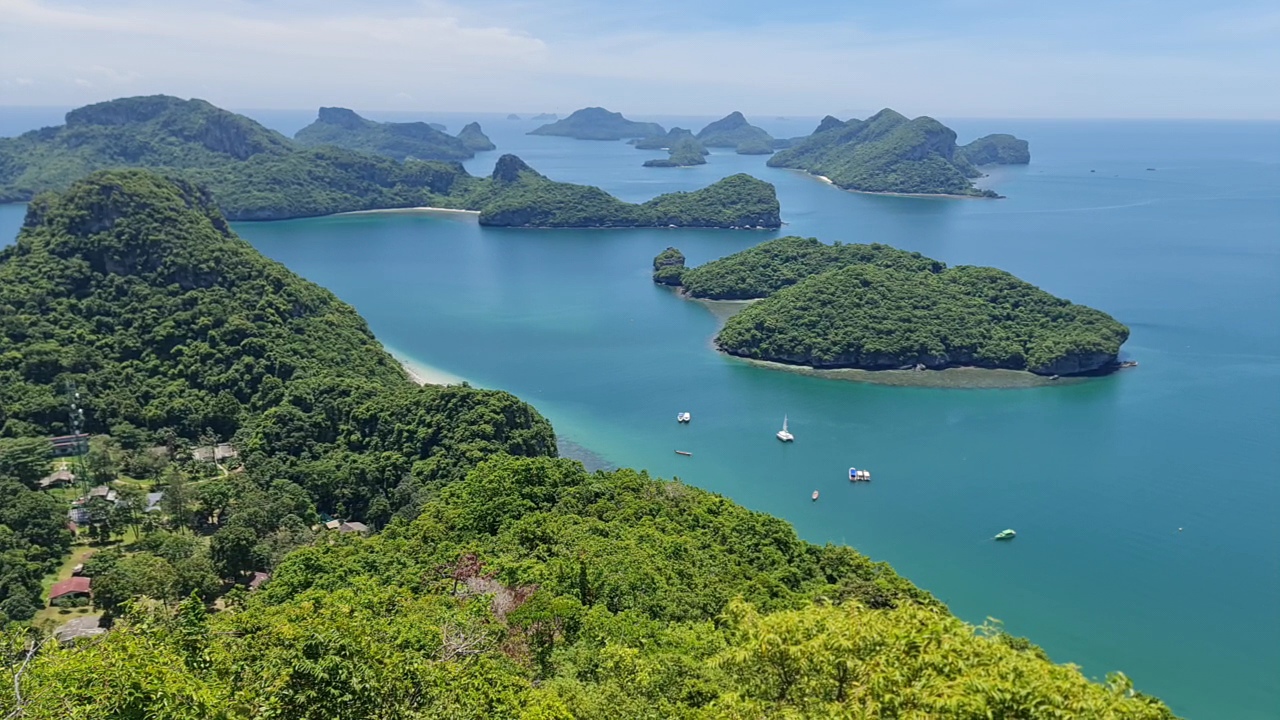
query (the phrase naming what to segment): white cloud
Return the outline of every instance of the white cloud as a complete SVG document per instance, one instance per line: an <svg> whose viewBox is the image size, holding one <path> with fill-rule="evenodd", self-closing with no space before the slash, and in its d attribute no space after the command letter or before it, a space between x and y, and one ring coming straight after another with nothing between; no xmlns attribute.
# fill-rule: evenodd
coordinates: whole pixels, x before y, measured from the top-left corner
<svg viewBox="0 0 1280 720"><path fill-rule="evenodd" d="M1280 44L1264 42L1280 24L1274 12L1237 17L1221 13L1152 24L1149 16L1111 14L1106 6L1060 8L1040 16L1030 6L954 1L966 18L1023 8L991 27L940 30L946 23L859 24L843 19L803 23L772 17L755 22L659 22L657 10L591 9L586 0L515 0L366 3L239 0L122 0L110 4L68 0L0 0L0 77L25 77L30 85L7 84L0 103L74 105L122 95L160 92L204 98L223 106L308 108L337 104L365 110L392 109L505 111L531 107L565 111L593 103L634 114L751 112L777 114L867 113L888 105L909 114L1073 117L1280 117L1280 96L1257 90L1280 83ZM92 80L91 88L68 82L67 77Z"/></svg>

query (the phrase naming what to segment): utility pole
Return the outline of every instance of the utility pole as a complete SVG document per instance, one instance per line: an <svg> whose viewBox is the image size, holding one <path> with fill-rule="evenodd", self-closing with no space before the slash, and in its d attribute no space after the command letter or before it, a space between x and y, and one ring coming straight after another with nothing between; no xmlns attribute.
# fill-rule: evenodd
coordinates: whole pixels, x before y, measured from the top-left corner
<svg viewBox="0 0 1280 720"><path fill-rule="evenodd" d="M84 457L88 450L88 444L87 440L81 443L80 436L83 432L84 424L84 412L81 394L76 383L72 380L67 386L68 426L72 438L74 471L77 483L88 483L88 475Z"/></svg>

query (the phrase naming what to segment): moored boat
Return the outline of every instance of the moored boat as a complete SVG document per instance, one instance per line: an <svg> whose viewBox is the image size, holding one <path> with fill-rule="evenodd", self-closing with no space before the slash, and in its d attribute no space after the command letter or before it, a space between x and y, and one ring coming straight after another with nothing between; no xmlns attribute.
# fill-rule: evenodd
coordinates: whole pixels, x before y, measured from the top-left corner
<svg viewBox="0 0 1280 720"><path fill-rule="evenodd" d="M686 456L691 456L692 454L691 452L687 451L680 450L676 450L675 453L679 455Z"/></svg>
<svg viewBox="0 0 1280 720"><path fill-rule="evenodd" d="M677 419L678 423L689 423L691 420L691 414L688 412L682 412L677 414Z"/></svg>
<svg viewBox="0 0 1280 720"><path fill-rule="evenodd" d="M787 418L784 414L784 420L782 428L775 436L782 442L790 442L794 440L794 436L788 431L788 423Z"/></svg>
<svg viewBox="0 0 1280 720"><path fill-rule="evenodd" d="M869 471L865 470L860 470L851 466L849 469L849 478L850 482L869 482L871 479L871 475Z"/></svg>
<svg viewBox="0 0 1280 720"><path fill-rule="evenodd" d="M819 491L815 490L814 490L812 494L811 499L814 501L818 500L819 496Z"/></svg>

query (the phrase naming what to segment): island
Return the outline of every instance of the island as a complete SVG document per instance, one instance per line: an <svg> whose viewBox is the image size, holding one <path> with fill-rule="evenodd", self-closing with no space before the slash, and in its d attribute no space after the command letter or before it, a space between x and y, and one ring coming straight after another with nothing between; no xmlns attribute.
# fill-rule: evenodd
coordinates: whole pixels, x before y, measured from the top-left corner
<svg viewBox="0 0 1280 720"><path fill-rule="evenodd" d="M518 114L512 113L507 115L506 119L510 121L520 121L522 118Z"/></svg>
<svg viewBox="0 0 1280 720"><path fill-rule="evenodd" d="M159 96L114 100L69 112L66 125L0 139L0 201L27 201L41 191L63 189L82 173L125 165L157 168L205 186L224 215L233 220L276 220L364 210L424 207L476 210L483 224L529 226L542 222L555 227L593 227L680 226L741 228L779 227L777 199L772 185L755 180L721 183L693 193L676 194L638 205L624 203L596 188L554 182L538 174L513 155L501 157L492 177L473 177L457 162L406 160L329 145L303 146L245 117L215 107L204 101ZM325 113L330 121L351 122L354 112ZM529 182L504 182L503 177L525 177Z"/></svg>
<svg viewBox="0 0 1280 720"><path fill-rule="evenodd" d="M657 123L637 122L626 119L621 113L612 112L600 107L588 107L574 112L567 117L539 127L529 132L530 135L557 136L586 140L619 140L635 138L642 138L665 134L665 129Z"/></svg>
<svg viewBox="0 0 1280 720"><path fill-rule="evenodd" d="M695 136L707 147L735 148L741 154L767 154L773 150L775 140L766 131L749 123L741 112L735 111L725 117L709 124Z"/></svg>
<svg viewBox="0 0 1280 720"><path fill-rule="evenodd" d="M536 122L548 122L557 120L558 116L554 113L540 113L531 117L530 120Z"/></svg>
<svg viewBox="0 0 1280 720"><path fill-rule="evenodd" d="M768 161L768 166L799 169L821 177L841 188L863 192L999 198L993 190L976 188L971 179L983 175L976 166L993 162L1030 162L1025 142L1008 136L989 136L959 149L956 144L956 133L935 119L924 116L910 119L890 109L884 109L867 119L843 122L830 116L825 117L813 134L776 153ZM1023 153L1013 152L1014 147L1021 147ZM1009 140L992 140L1001 137Z"/></svg>
<svg viewBox="0 0 1280 720"><path fill-rule="evenodd" d="M664 134L635 139L627 141L637 149L646 150L669 150L679 141L687 139L695 139L694 134L689 130L678 127L674 127Z"/></svg>
<svg viewBox="0 0 1280 720"><path fill-rule="evenodd" d="M733 356L820 369L851 368L867 370L969 367L1028 371L1039 375L1060 376L1103 373L1119 367L1116 357L1130 330L1107 314L1054 296L1003 271L989 267L951 266L926 257L879 244L824 244L813 238L788 237L770 241L695 268L685 268L678 250L670 247L654 260L654 282L679 287L689 298L755 300L728 320L715 338L717 348Z"/></svg>
<svg viewBox="0 0 1280 720"><path fill-rule="evenodd" d="M469 151L477 152L490 151L496 149L496 145L485 135L478 122L472 122L464 126L457 137Z"/></svg>
<svg viewBox="0 0 1280 720"><path fill-rule="evenodd" d="M513 227L695 227L741 229L768 229L782 226L774 186L744 174L732 175L698 191L668 193L639 204L625 203L597 188L550 181L513 155L504 155L499 161L492 176L461 199L463 203L480 211L480 224Z"/></svg>
<svg viewBox="0 0 1280 720"><path fill-rule="evenodd" d="M975 140L967 145L957 148L957 155L974 166L997 165L1029 164L1030 160L1029 143L1010 134L991 134Z"/></svg>
<svg viewBox="0 0 1280 720"><path fill-rule="evenodd" d="M293 138L302 146L330 145L346 149L383 155L398 160L412 159L425 160L462 160L474 157L474 151L458 138L453 137L425 122L396 123L371 121L346 108L321 107L316 121L298 131Z"/></svg>
<svg viewBox="0 0 1280 720"><path fill-rule="evenodd" d="M706 164L705 156L710 152L696 139L689 137L678 141L669 149L669 157L665 159L654 159L642 163L646 167L683 167Z"/></svg>

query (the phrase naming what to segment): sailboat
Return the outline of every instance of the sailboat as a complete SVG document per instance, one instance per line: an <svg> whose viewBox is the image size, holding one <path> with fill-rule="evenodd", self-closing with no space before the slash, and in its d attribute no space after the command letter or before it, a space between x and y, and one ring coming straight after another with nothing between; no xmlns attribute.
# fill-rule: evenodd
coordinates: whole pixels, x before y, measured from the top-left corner
<svg viewBox="0 0 1280 720"><path fill-rule="evenodd" d="M782 428L775 436L782 442L790 442L794 440L794 436L788 431L787 418L784 414L784 420Z"/></svg>

